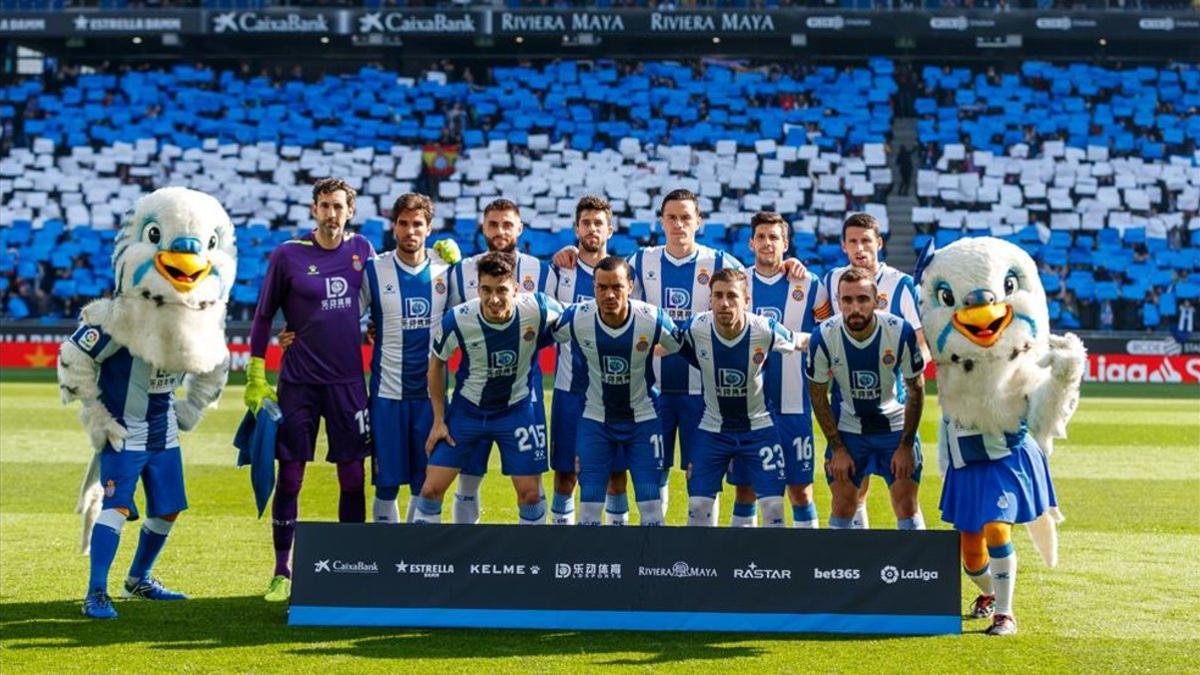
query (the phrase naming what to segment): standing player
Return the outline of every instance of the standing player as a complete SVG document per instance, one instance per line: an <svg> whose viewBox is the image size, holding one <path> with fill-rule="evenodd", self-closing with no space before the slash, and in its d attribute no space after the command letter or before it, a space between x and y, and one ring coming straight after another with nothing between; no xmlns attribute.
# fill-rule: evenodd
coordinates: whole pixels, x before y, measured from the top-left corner
<svg viewBox="0 0 1200 675"><path fill-rule="evenodd" d="M548 293L555 285L552 268L536 257L518 251L519 239L523 229L519 206L508 199L497 199L485 206L481 228L490 252L508 253L515 256L516 265L513 273L518 292L532 293L537 292ZM480 485L487 468L487 460L491 447L474 448L473 461L463 468L458 480L453 513L455 523L478 524L480 516ZM464 259L449 271L449 291L447 308L453 308L478 296L479 278L478 265L485 253ZM535 357L534 365L534 378L537 384L533 393L536 419L544 435L545 425L545 411L541 399L541 372Z"/></svg>
<svg viewBox="0 0 1200 675"><path fill-rule="evenodd" d="M929 351L921 325L915 284L911 276L880 261L878 255L884 246L881 229L877 219L867 213L853 213L844 221L841 246L848 259L849 265L833 269L826 274L824 284L826 289L836 289L840 278L847 271L853 268L863 269L873 277L877 288L876 308L901 317L915 328L917 341L924 361L929 362ZM858 499L853 527L864 529L869 528L866 500L870 481L864 479ZM839 313L838 303L834 302L832 308L834 314Z"/></svg>
<svg viewBox="0 0 1200 675"><path fill-rule="evenodd" d="M924 521L919 509L918 490L922 466L921 449L917 431L923 408L924 359L917 345L914 328L903 318L875 309L877 289L868 271L855 267L842 274L836 291L840 314L820 325L810 344L808 370L813 411L828 441L825 467L832 494L830 528L851 529L860 485L867 475L880 474L888 483L899 529L924 529ZM896 393L898 377L904 378L904 393ZM829 399L829 381L833 379L832 408Z"/></svg>
<svg viewBox="0 0 1200 675"><path fill-rule="evenodd" d="M801 350L781 355L769 354L764 372L766 400L786 456L785 468L794 526L800 528L818 528L818 518L812 491L813 463L813 428L808 390L805 380L805 352ZM796 333L813 333L816 325L831 315L827 291L816 275L808 272L802 280L789 280L783 266L783 258L790 241L790 228L780 214L761 211L752 218L750 247L755 255L755 265L751 277L751 311L775 321ZM754 526L757 498L750 484L748 463L736 462L728 480L738 488L734 508L732 526Z"/></svg>
<svg viewBox="0 0 1200 675"><path fill-rule="evenodd" d="M545 524L546 507L540 491L541 475L547 468L545 429L535 416L533 363L541 346L551 341L550 328L562 313L556 301L541 293L518 294L513 256L492 251L476 260L478 297L446 313L435 337L428 372L428 385L434 417L425 452L430 453L425 482L414 515L414 522L440 522L443 496L460 471L478 461L476 447L490 448L493 441L500 447L502 472L511 477L517 495L521 524ZM463 353L449 414L444 403L446 363L460 347Z"/></svg>
<svg viewBox="0 0 1200 675"><path fill-rule="evenodd" d="M441 259L434 259L425 246L434 214L434 204L425 194L407 193L397 198L392 209L392 227L397 246L396 250L376 257L366 268L368 283L363 285L361 303L368 309L375 331L370 380L370 417L372 421L375 452L372 465L375 490L372 518L378 522L400 522L396 502L401 484L408 484L413 497L417 497L424 482L427 457L423 449L433 420L427 381L432 329L441 323L448 290L446 280L447 265ZM410 500L406 521L411 522L416 499Z"/></svg>
<svg viewBox="0 0 1200 675"><path fill-rule="evenodd" d="M715 526L717 521L716 495L720 492L722 479L732 460L749 464L750 479L762 510L764 527L784 527L783 496L785 483L784 452L767 406L764 388L763 370L769 352L788 354L804 347L808 336L794 333L775 321L749 312L749 287L747 275L742 270L724 269L714 273L711 282L711 311L700 313L684 328L684 348L680 354L700 370L702 381L703 413L688 467L689 526Z"/></svg>
<svg viewBox="0 0 1200 675"><path fill-rule="evenodd" d="M661 429L651 396L655 381L649 362L653 350L660 345L666 353L680 350L679 334L664 310L629 298L632 291L632 271L627 261L614 255L602 259L595 268L595 299L568 306L554 329L554 337L559 343L569 344L585 371L575 373L576 381L584 381L585 402L578 425L576 452L578 456L581 497L579 524L600 525L606 490L613 464L628 465L631 472L642 526L665 524L659 482L664 460Z"/></svg>
<svg viewBox="0 0 1200 675"><path fill-rule="evenodd" d="M340 489L339 520L344 523L365 521L364 459L370 452L368 402L363 380L358 302L364 270L375 252L365 237L347 232L345 226L354 213L355 190L341 179L328 178L314 184L311 212L318 224L314 231L283 244L272 253L253 322L245 402L256 413L265 398L277 399L266 379L264 358L274 315L281 307L288 327L296 336L285 353L279 378L278 401L286 423L280 428L276 447L278 473L272 509L276 569L265 598L270 601L286 601L290 595L290 556L298 511L298 498L306 465L314 456L319 419L324 418L329 446L326 460L336 464Z"/></svg>
<svg viewBox="0 0 1200 675"><path fill-rule="evenodd" d="M551 410L550 464L555 473L551 512L551 524L571 524L575 523L574 490L577 479L576 442L578 423L584 412L584 395L588 387L587 363L571 342L559 342L554 395ZM576 207L575 220L578 254L576 264L570 269L555 269L552 278L555 282L554 296L563 307L593 299L595 290L594 266L607 256L607 243L613 233L611 205L603 198L589 195L580 199ZM624 470L613 470L609 479L605 508L605 520L610 524L628 523L628 500L626 494L626 475ZM624 468L619 462L614 469Z"/></svg>

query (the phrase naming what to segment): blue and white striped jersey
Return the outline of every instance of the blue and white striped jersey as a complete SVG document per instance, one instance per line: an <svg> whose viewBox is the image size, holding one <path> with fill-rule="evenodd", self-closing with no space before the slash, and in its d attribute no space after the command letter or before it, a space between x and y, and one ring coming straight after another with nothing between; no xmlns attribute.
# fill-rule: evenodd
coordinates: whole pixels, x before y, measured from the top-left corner
<svg viewBox="0 0 1200 675"><path fill-rule="evenodd" d="M743 268L742 264L729 254L698 244L697 250L685 259L676 259L667 253L665 246L650 247L638 251L630 260L634 273L634 292L636 298L666 310L669 317L678 325L684 324L694 315L709 309L710 289L708 284L713 272L726 267ZM661 358L655 358L653 364L657 381L662 392L668 394L701 394L700 373L678 354Z"/></svg>
<svg viewBox="0 0 1200 675"><path fill-rule="evenodd" d="M128 349L116 343L99 326L82 324L69 339L99 366L98 382L101 401L107 410L129 432L123 446L115 450L134 451L156 451L179 447L179 432L174 403L176 389L183 383L184 373L164 371L132 355Z"/></svg>
<svg viewBox="0 0 1200 675"><path fill-rule="evenodd" d="M585 400L584 418L602 422L643 422L657 417L652 398L654 374L648 363L656 346L661 344L666 352L673 353L680 349L682 335L663 309L631 299L629 317L624 326L613 328L602 322L596 301L591 300L566 307L554 330L554 338L561 344L571 344L584 365L574 380L583 384Z"/></svg>
<svg viewBox="0 0 1200 675"><path fill-rule="evenodd" d="M940 424L938 437L939 455L949 457L954 467L960 469L968 464L1001 459L1012 454L1014 448L1018 447L1027 439L1027 429L1023 421L1016 434L1006 432L1001 435L986 434L969 428L965 428L943 416Z"/></svg>
<svg viewBox="0 0 1200 675"><path fill-rule="evenodd" d="M556 283L552 296L564 307L594 299L594 268L578 259L574 269L561 269L556 267L552 269L552 278ZM557 363L555 377L555 389L580 394L586 390L586 365L571 342L559 342L557 348ZM580 371L581 377L575 377L576 371Z"/></svg>
<svg viewBox="0 0 1200 675"><path fill-rule="evenodd" d="M810 340L808 376L812 382L827 383L832 379L832 408L839 430L853 433L868 434L884 433L903 430L905 394L901 381L915 378L923 373L924 361L917 344L913 326L899 316L876 310L876 330L864 341L860 342L851 337L843 325L843 316L838 315L822 323Z"/></svg>
<svg viewBox="0 0 1200 675"><path fill-rule="evenodd" d="M446 362L461 347L463 356L456 374L455 399L463 398L480 410L487 412L500 411L530 399L537 400L532 380L535 372L533 366L539 349L551 341L550 329L563 311L556 301L541 293L523 293L516 296L513 316L504 325L493 325L483 319L478 297L447 312L434 336L433 354Z"/></svg>
<svg viewBox="0 0 1200 675"><path fill-rule="evenodd" d="M455 307L478 296L478 262L483 253L463 259L451 268L448 275L449 289L447 307ZM552 293L555 285L552 268L534 256L520 252L517 256L517 268L514 275L517 281L518 293L531 293L535 292Z"/></svg>
<svg viewBox="0 0 1200 675"><path fill-rule="evenodd" d="M416 267L405 265L393 251L375 257L366 267L367 278L360 295L361 306L366 307L375 326L375 339L372 353L370 391L372 395L397 400L428 398L427 377L431 339L434 327L440 324L448 295L446 276L449 267L434 254Z"/></svg>
<svg viewBox="0 0 1200 675"><path fill-rule="evenodd" d="M790 281L783 272L769 278L755 271L751 280L751 311L781 324L793 332L812 333L818 323L831 316L828 297L825 287L818 277L810 272L804 280ZM791 353L779 355L768 355L764 376L768 409L775 414L809 414L811 410L805 372L806 353L801 349Z"/></svg>
<svg viewBox="0 0 1200 675"><path fill-rule="evenodd" d="M744 432L773 426L765 395L763 373L767 355L773 351L786 355L796 350L796 335L777 321L750 313L746 313L746 325L741 335L728 341L716 332L715 319L711 311L697 314L683 329L684 348L680 354L696 365L701 373L704 408L699 429L712 432Z"/></svg>
<svg viewBox="0 0 1200 675"><path fill-rule="evenodd" d="M910 275L881 262L875 277L877 288L877 309L902 317L915 328L921 328L918 299L913 279ZM837 283L850 266L842 266L829 271L825 276L824 283L831 299L831 310L835 315L840 313L837 298Z"/></svg>

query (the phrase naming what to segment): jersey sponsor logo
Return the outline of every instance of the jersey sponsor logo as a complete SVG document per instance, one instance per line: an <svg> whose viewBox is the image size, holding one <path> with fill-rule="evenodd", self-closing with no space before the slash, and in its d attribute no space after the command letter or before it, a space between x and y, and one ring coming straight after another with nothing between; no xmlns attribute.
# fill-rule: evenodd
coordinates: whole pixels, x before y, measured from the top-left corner
<svg viewBox="0 0 1200 675"><path fill-rule="evenodd" d="M856 370L851 372L851 394L852 398L861 399L876 399L881 397L881 391L879 385L879 377L877 373L867 370Z"/></svg>
<svg viewBox="0 0 1200 675"><path fill-rule="evenodd" d="M620 563L561 563L555 563L555 579L621 579L623 570Z"/></svg>
<svg viewBox="0 0 1200 675"><path fill-rule="evenodd" d="M603 367L602 382L606 384L619 385L628 384L630 381L630 364L628 360L622 357L617 356L605 355L602 360Z"/></svg>
<svg viewBox="0 0 1200 675"><path fill-rule="evenodd" d="M517 352L513 350L498 350L489 354L491 368L489 374L493 376L513 373L518 360Z"/></svg>
<svg viewBox="0 0 1200 675"><path fill-rule="evenodd" d="M352 257L352 266L355 271L360 272L362 271L364 266L361 260L359 255L355 254Z"/></svg>
<svg viewBox="0 0 1200 675"><path fill-rule="evenodd" d="M670 318L676 321L685 321L691 316L692 312L691 308L692 300L690 291L686 289L673 287L669 287L664 290L665 308Z"/></svg>
<svg viewBox="0 0 1200 675"><path fill-rule="evenodd" d="M649 341L646 336L639 336L637 342L635 346L636 351L641 352L645 352L649 350L650 346Z"/></svg>
<svg viewBox="0 0 1200 675"><path fill-rule="evenodd" d="M173 393L180 383L180 379L178 374L168 371L156 368L153 373L149 378L147 385L147 392L151 394Z"/></svg>
<svg viewBox="0 0 1200 675"><path fill-rule="evenodd" d="M423 298L406 298L405 304L406 306L406 316L411 317L425 317L429 316L431 308L429 301Z"/></svg>
<svg viewBox="0 0 1200 675"><path fill-rule="evenodd" d="M756 313L759 315L771 320L778 322L782 321L783 315L781 311L777 308L767 306L769 307L760 307L756 308Z"/></svg>
<svg viewBox="0 0 1200 675"><path fill-rule="evenodd" d="M717 578L719 574L715 568L709 568L695 567L684 561L678 561L669 567L650 567L638 566L638 576L689 578L703 577L708 578Z"/></svg>
<svg viewBox="0 0 1200 675"><path fill-rule="evenodd" d="M96 345L100 339L101 336L100 331L94 328L87 328L78 339L78 343L81 348L86 351L92 350Z"/></svg>
<svg viewBox="0 0 1200 675"><path fill-rule="evenodd" d="M701 285L708 285L710 278L708 272L705 268L700 268L697 277L697 282Z"/></svg>
<svg viewBox="0 0 1200 675"><path fill-rule="evenodd" d="M536 565L516 564L497 564L486 563L482 564L470 564L469 573L473 575L508 576L525 576L530 575L535 576L540 574L540 566Z"/></svg>
<svg viewBox="0 0 1200 675"><path fill-rule="evenodd" d="M535 290L536 284L532 277L527 275L524 279L522 285L525 291L531 292Z"/></svg>
<svg viewBox="0 0 1200 675"><path fill-rule="evenodd" d="M900 581L916 581L925 582L936 581L939 577L939 572L935 570L930 570L921 568L911 569L900 569L893 565L887 565L880 570L880 577L883 582L887 584L894 584Z"/></svg>
<svg viewBox="0 0 1200 675"><path fill-rule="evenodd" d="M796 286L792 292L791 297L796 301L802 301L805 295L805 289L801 286Z"/></svg>
<svg viewBox="0 0 1200 675"><path fill-rule="evenodd" d="M735 568L733 571L733 579L760 580L791 580L792 569L775 569L759 567L755 562L751 562L744 568Z"/></svg>
<svg viewBox="0 0 1200 675"><path fill-rule="evenodd" d="M333 310L351 308L351 298L346 297L350 286L344 277L336 276L325 278L326 299L322 301L321 306L323 310Z"/></svg>
<svg viewBox="0 0 1200 675"><path fill-rule="evenodd" d="M395 564L397 574L406 575L417 575L426 578L439 578L443 575L453 574L455 571L453 564L424 563L411 563L403 560Z"/></svg>
<svg viewBox="0 0 1200 675"><path fill-rule="evenodd" d="M820 580L859 580L861 577L861 570L857 568L838 568L822 569L814 567L813 572L813 578Z"/></svg>
<svg viewBox="0 0 1200 675"><path fill-rule="evenodd" d="M742 397L748 395L747 380L746 373L739 369L731 368L719 368L717 373L718 385L716 389L717 396L722 397Z"/></svg>
<svg viewBox="0 0 1200 675"><path fill-rule="evenodd" d="M884 353L881 360L884 365L889 367L895 364L896 358L894 352L890 349L885 349Z"/></svg>
<svg viewBox="0 0 1200 675"><path fill-rule="evenodd" d="M314 573L357 574L379 574L378 562L350 561L323 559L314 563Z"/></svg>

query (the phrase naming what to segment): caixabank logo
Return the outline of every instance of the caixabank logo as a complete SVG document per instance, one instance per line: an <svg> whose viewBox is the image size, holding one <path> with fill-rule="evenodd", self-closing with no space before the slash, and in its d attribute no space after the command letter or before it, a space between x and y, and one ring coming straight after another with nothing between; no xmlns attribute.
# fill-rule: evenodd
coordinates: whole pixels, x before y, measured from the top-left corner
<svg viewBox="0 0 1200 675"><path fill-rule="evenodd" d="M324 573L345 574L379 574L378 564L374 561L370 562L360 561L347 561L326 559L322 559L314 563L314 573L320 574Z"/></svg>

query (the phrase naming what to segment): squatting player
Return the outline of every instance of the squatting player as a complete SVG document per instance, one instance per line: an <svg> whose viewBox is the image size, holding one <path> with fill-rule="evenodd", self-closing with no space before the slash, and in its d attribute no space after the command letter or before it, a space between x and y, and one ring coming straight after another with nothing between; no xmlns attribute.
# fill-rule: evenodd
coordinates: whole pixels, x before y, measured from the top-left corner
<svg viewBox="0 0 1200 675"><path fill-rule="evenodd" d="M533 362L540 348L553 340L549 331L562 312L558 303L543 293L517 293L514 259L509 253L489 252L476 261L478 297L446 313L435 336L428 372L428 384L434 419L426 445L429 456L426 478L414 515L414 522L440 522L444 493L460 472L477 460L476 447L491 448L493 441L500 447L502 472L511 477L517 496L521 524L544 524L546 519L545 503L540 490L541 476L547 469L546 434L535 413ZM446 363L460 347L463 354L449 411L445 406Z"/></svg>
<svg viewBox="0 0 1200 675"><path fill-rule="evenodd" d="M876 309L877 287L868 271L855 267L841 275L836 292L840 313L820 325L809 346L808 375L813 411L828 442L825 467L832 494L830 528L851 529L861 482L870 474L880 474L889 485L892 505L898 521L898 529L925 529L917 499L922 467L921 447L917 432L923 408L924 359L917 345L914 327L902 318ZM904 393L897 393L897 379L904 378ZM833 379L832 408L829 399L829 381Z"/></svg>
<svg viewBox="0 0 1200 675"><path fill-rule="evenodd" d="M485 206L480 227L486 241L489 252L503 252L515 255L516 265L513 273L518 292L527 293L539 292L548 293L554 288L553 272L549 265L535 257L518 251L519 240L524 228L518 204L506 199L496 199ZM478 524L480 516L480 484L487 471L487 459L491 450L490 446L482 446L474 449L471 463L464 467L458 481L453 510L454 523ZM450 270L447 308L453 308L478 296L479 279L478 264L486 252L464 259ZM535 398L535 414L541 435L545 434L545 410L541 402L540 369L535 357L533 366L535 380L539 383L533 394Z"/></svg>
<svg viewBox="0 0 1200 675"><path fill-rule="evenodd" d="M794 333L775 321L749 312L749 287L747 275L740 270L726 268L715 272L710 282L712 310L697 314L683 330L684 346L680 353L699 369L702 379L703 413L688 467L689 526L715 526L717 519L716 495L720 492L722 480L731 461L747 462L750 479L762 510L764 527L784 527L783 496L785 484L784 452L766 403L763 372L768 353L788 354L805 347L808 335Z"/></svg>
<svg viewBox="0 0 1200 675"><path fill-rule="evenodd" d="M570 342L559 342L550 423L550 462L555 474L550 516L552 524L571 524L575 523L574 490L577 479L576 450L577 429L584 412L584 395L588 387L587 364L577 348ZM600 197L589 195L578 200L575 213L575 230L578 254L576 264L570 268L555 268L552 278L555 286L552 294L563 307L595 298L595 266L607 256L607 243L613 234L612 211L608 202ZM628 504L624 466L618 462L611 473L605 501L604 518L610 524L625 524L628 520Z"/></svg>
<svg viewBox="0 0 1200 675"><path fill-rule="evenodd" d="M632 271L627 261L617 256L607 256L594 267L596 298L568 306L554 328L554 337L558 342L571 345L578 361L582 361L582 372L575 371L575 381L584 385L583 419L569 421L577 426L575 453L578 457L581 493L579 525L599 525L612 465L627 465L633 478L641 526L665 524L659 484L664 461L661 429L651 396L654 383L650 361L653 352L660 344L664 353L678 352L680 345L677 329L662 309L629 298L632 291Z"/></svg>
<svg viewBox="0 0 1200 675"><path fill-rule="evenodd" d="M365 521L364 459L370 452L368 399L362 369L359 297L365 267L375 255L369 240L344 229L354 213L355 190L341 179L327 178L314 184L311 212L317 223L313 232L283 243L272 253L253 321L245 403L256 412L265 398L277 399L266 379L264 362L273 316L281 308L294 340L283 357L277 398L286 423L279 430L276 447L278 471L272 510L276 568L265 599L284 602L290 595L290 557L298 511L298 499L307 462L313 461L319 420L324 417L329 448L326 460L336 464L340 489L339 520L344 523Z"/></svg>
<svg viewBox="0 0 1200 675"><path fill-rule="evenodd" d="M768 354L764 373L766 401L785 453L785 470L794 528L818 528L818 517L812 491L814 452L813 426L805 370L805 350L780 355ZM751 220L750 248L756 257L750 287L750 304L752 313L772 319L796 333L812 333L819 322L828 318L831 314L827 290L815 274L808 272L799 280L789 279L783 267L783 257L789 245L791 229L781 215L770 212L759 212ZM728 481L737 487L737 497L733 509L733 526L754 526L756 496L751 486L746 462L735 462Z"/></svg>

